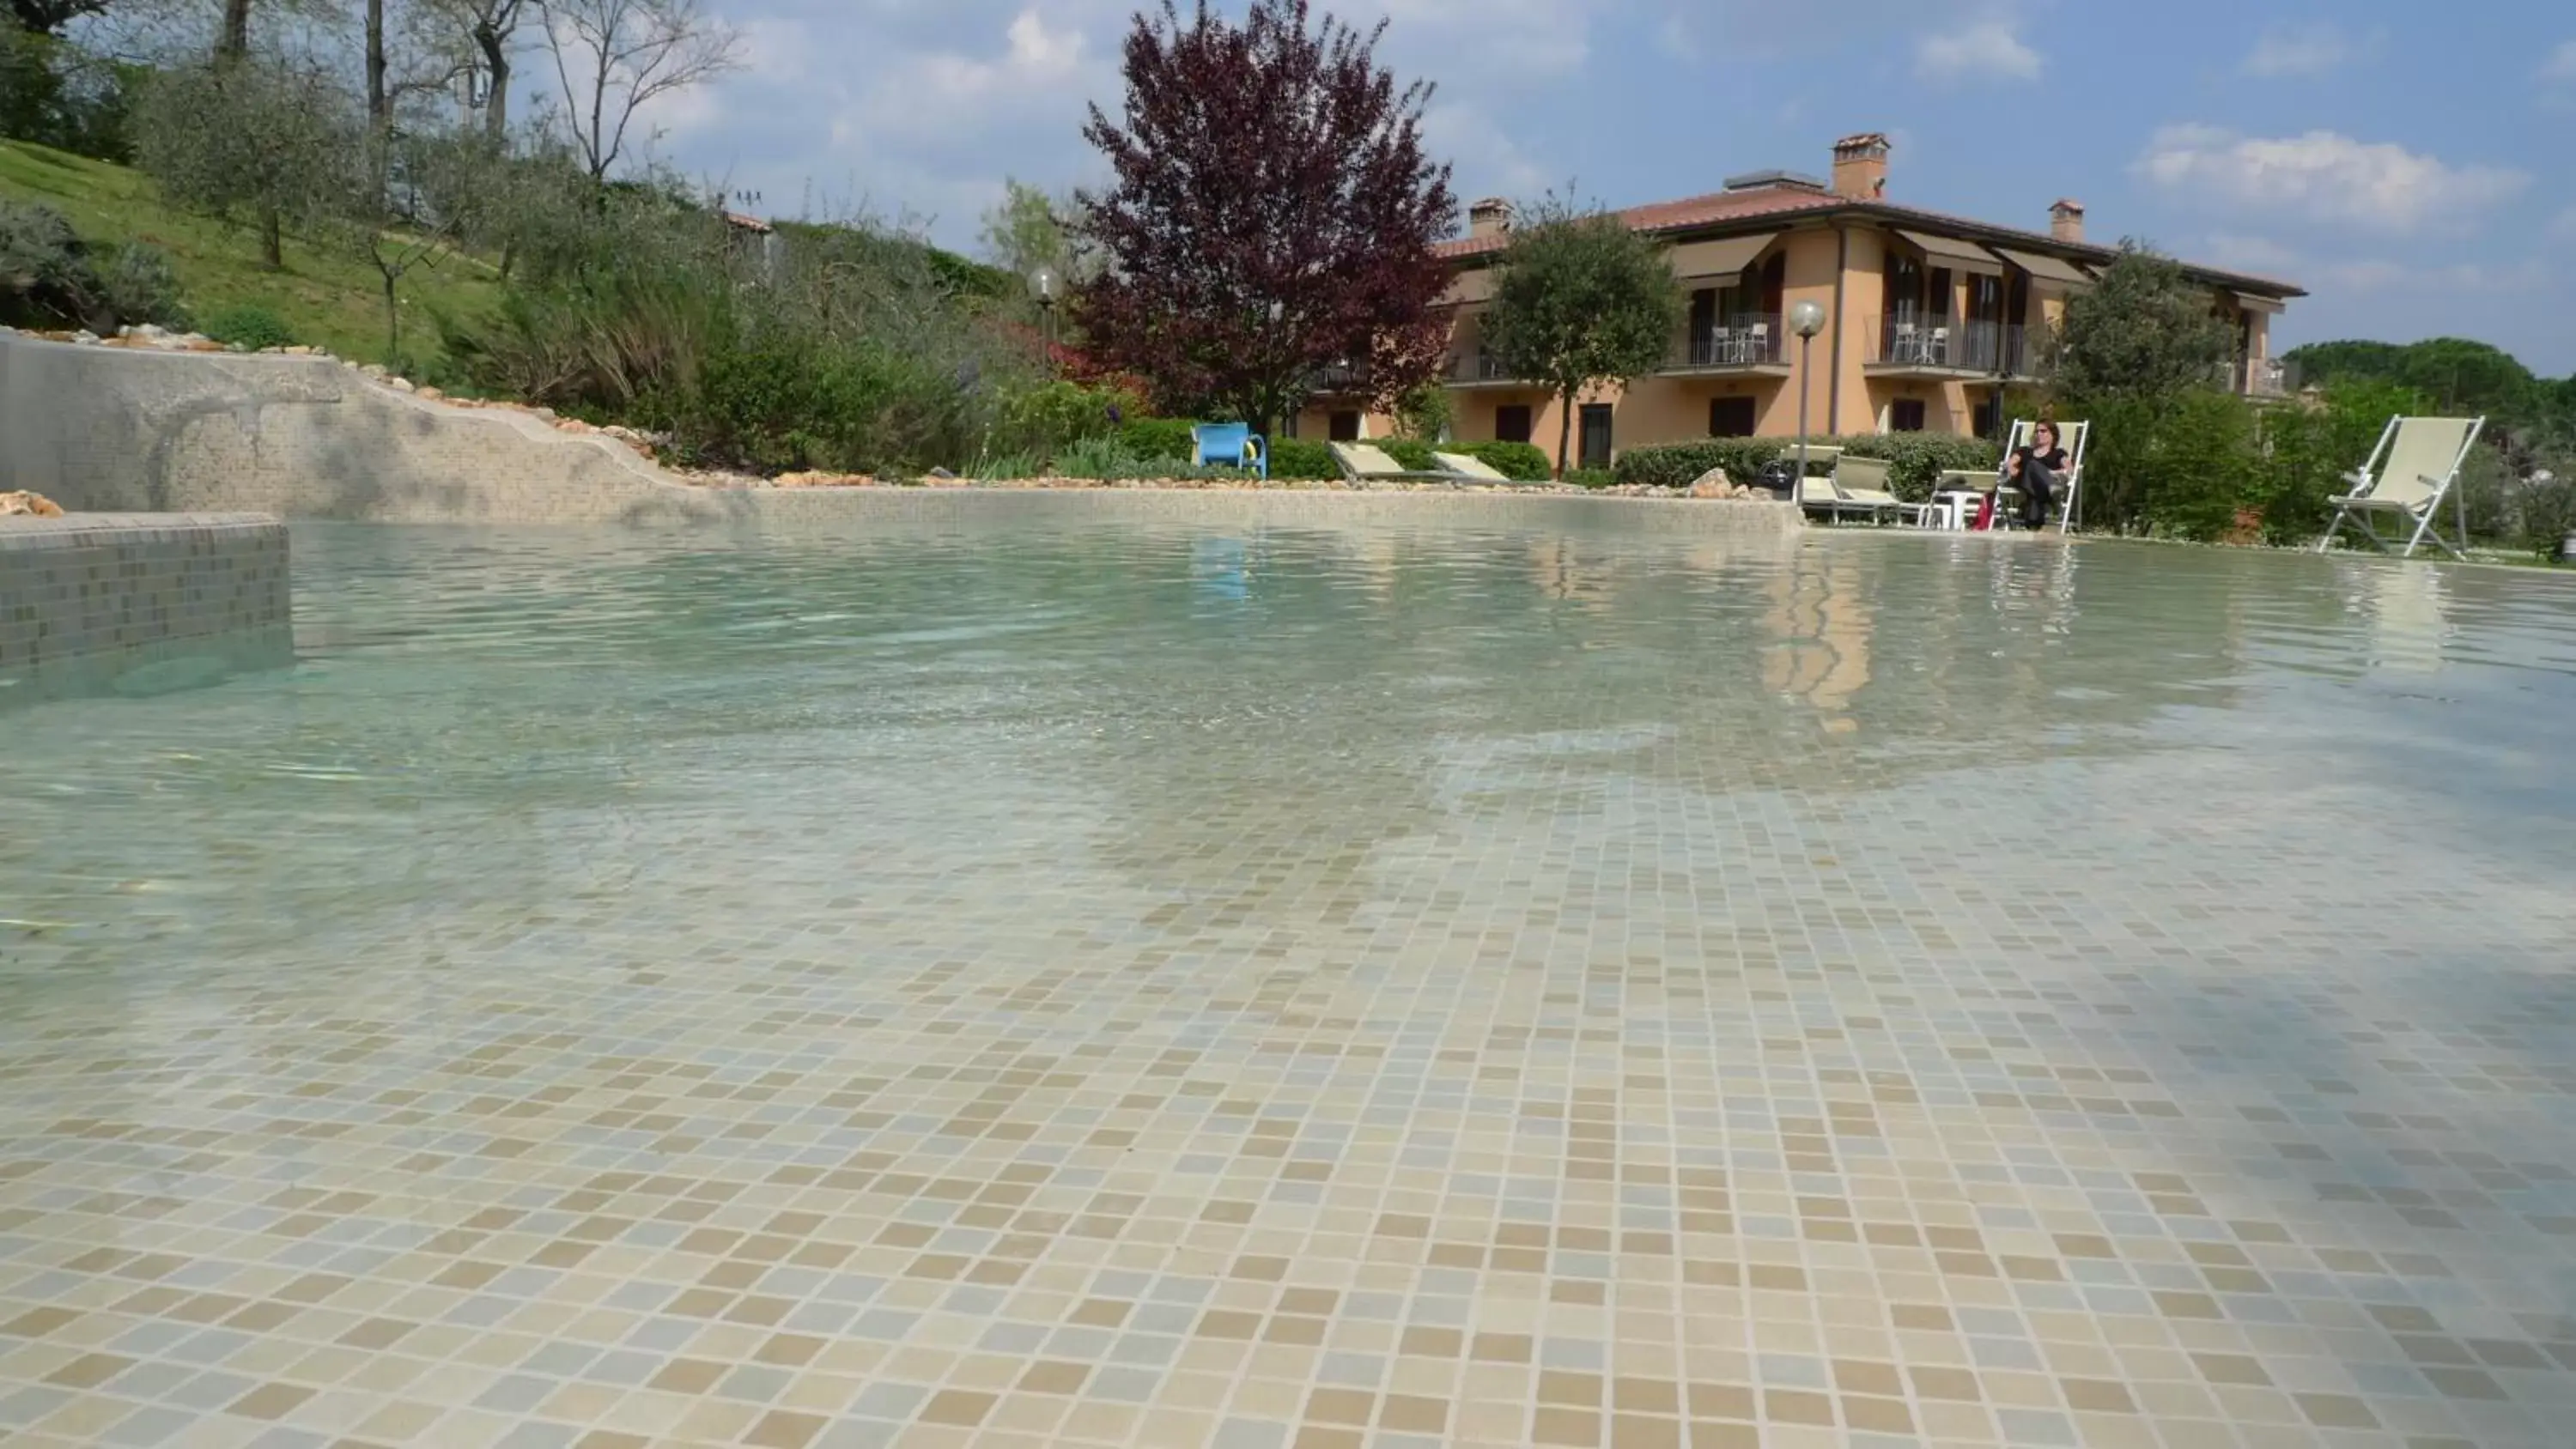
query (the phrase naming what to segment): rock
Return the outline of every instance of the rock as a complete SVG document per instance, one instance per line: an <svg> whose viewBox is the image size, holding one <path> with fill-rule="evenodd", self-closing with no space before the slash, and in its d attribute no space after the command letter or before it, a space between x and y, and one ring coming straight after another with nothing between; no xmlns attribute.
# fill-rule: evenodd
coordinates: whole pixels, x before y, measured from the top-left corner
<svg viewBox="0 0 2576 1449"><path fill-rule="evenodd" d="M947 480L953 479L958 475L943 467L935 467L925 476L932 479Z"/></svg>
<svg viewBox="0 0 2576 1449"><path fill-rule="evenodd" d="M271 349L290 356L310 356L314 354L315 350L312 346L303 344L292 344L281 348Z"/></svg>
<svg viewBox="0 0 2576 1449"><path fill-rule="evenodd" d="M1698 498L1725 498L1734 496L1733 486L1723 468L1711 468L1694 480L1687 489L1688 496Z"/></svg>
<svg viewBox="0 0 2576 1449"><path fill-rule="evenodd" d="M415 387L409 380L396 376L389 376L383 379L385 385L399 392L410 393L415 392Z"/></svg>
<svg viewBox="0 0 2576 1449"><path fill-rule="evenodd" d="M35 492L22 490L0 494L0 516L24 515L47 518L64 517L64 510L49 499Z"/></svg>
<svg viewBox="0 0 2576 1449"><path fill-rule="evenodd" d="M372 379L383 379L388 375L386 370L381 364L367 363L357 367L361 374Z"/></svg>
<svg viewBox="0 0 2576 1449"><path fill-rule="evenodd" d="M92 344L100 343L102 339L96 334L84 328L73 333L69 339L75 343Z"/></svg>
<svg viewBox="0 0 2576 1449"><path fill-rule="evenodd" d="M194 352L223 352L228 350L226 345L201 336L192 336L179 344L182 350Z"/></svg>
<svg viewBox="0 0 2576 1449"><path fill-rule="evenodd" d="M445 397L443 391L433 386L424 385L414 389L416 396L425 400L437 401Z"/></svg>

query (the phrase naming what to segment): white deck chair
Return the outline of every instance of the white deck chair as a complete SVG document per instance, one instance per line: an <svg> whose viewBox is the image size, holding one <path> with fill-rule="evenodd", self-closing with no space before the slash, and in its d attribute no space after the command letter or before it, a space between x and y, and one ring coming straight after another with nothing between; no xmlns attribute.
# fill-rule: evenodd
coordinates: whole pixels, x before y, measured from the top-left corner
<svg viewBox="0 0 2576 1449"><path fill-rule="evenodd" d="M1437 470L1408 470L1382 450L1365 443L1335 442L1327 445L1337 464L1351 481L1453 480L1459 476L1456 472Z"/></svg>
<svg viewBox="0 0 2576 1449"><path fill-rule="evenodd" d="M1469 480L1490 483L1514 483L1515 481L1483 460L1471 455L1436 450L1433 454L1435 461L1452 473Z"/></svg>
<svg viewBox="0 0 2576 1449"><path fill-rule="evenodd" d="M1920 523L1928 509L1926 505L1910 503L1898 498L1888 487L1891 466L1884 460L1861 458L1845 454L1838 458L1830 481L1837 496L1846 508L1865 512L1874 517L1891 515L1906 523Z"/></svg>
<svg viewBox="0 0 2576 1449"><path fill-rule="evenodd" d="M1843 452L1839 447L1810 446L1807 451L1809 465L1822 465L1826 471L1822 476L1804 475L1797 478L1792 497L1804 514L1823 515L1829 522L1838 522L1845 516L1874 517L1886 511L1876 503L1847 495L1836 479L1845 463ZM1781 454L1784 461L1794 461L1798 454L1792 449Z"/></svg>
<svg viewBox="0 0 2576 1449"><path fill-rule="evenodd" d="M2327 499L2338 510L2318 548L2324 553L2347 518L2383 553L2391 546L2371 525L2371 513L2393 514L2414 526L2399 556L2410 557L2427 538L2456 558L2466 559L2465 495L2458 493L2459 476L2469 452L2482 431L2485 418L2392 417L2370 458L2359 471L2345 475L2352 492ZM2434 528L2443 503L2456 496L2457 546Z"/></svg>
<svg viewBox="0 0 2576 1449"><path fill-rule="evenodd" d="M2057 524L2058 532L2069 533L2078 521L2086 446L2089 439L2089 421L2065 421L2056 423L2060 445L2068 455L2068 471L2058 479L2061 486ZM2019 498L2019 490L2004 481L2005 471L2014 452L2030 444L2035 435L2035 420L2017 420L1997 470L1996 520L1999 528L2007 514L2005 498Z"/></svg>

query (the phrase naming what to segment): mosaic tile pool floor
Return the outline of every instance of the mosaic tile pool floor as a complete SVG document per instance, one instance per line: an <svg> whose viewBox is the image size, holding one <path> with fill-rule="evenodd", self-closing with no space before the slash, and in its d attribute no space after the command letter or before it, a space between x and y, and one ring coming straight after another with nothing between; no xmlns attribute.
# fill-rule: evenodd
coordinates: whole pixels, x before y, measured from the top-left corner
<svg viewBox="0 0 2576 1449"><path fill-rule="evenodd" d="M183 692L29 705L0 724L0 1440L13 1445L993 1445L2190 1446L2568 1446L2576 1426L2576 588L2545 575L2104 545L1853 536L1759 545L1366 531L1218 536L998 527L973 533L803 539L317 527L298 534L299 666Z"/></svg>

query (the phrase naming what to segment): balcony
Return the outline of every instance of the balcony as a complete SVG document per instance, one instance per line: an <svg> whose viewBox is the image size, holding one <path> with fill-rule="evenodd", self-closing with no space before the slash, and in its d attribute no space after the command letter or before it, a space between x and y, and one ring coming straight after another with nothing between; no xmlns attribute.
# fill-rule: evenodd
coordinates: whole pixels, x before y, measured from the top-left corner
<svg viewBox="0 0 2576 1449"><path fill-rule="evenodd" d="M1865 367L1871 375L1954 379L2003 375L2020 379L2036 375L2026 326L1991 321L1932 318L1918 321L1875 318L1868 321L1869 336Z"/></svg>
<svg viewBox="0 0 2576 1449"><path fill-rule="evenodd" d="M1747 314L1722 323L1694 327L1684 345L1662 371L1671 374L1716 374L1787 371L1785 330L1778 314Z"/></svg>
<svg viewBox="0 0 2576 1449"><path fill-rule="evenodd" d="M2263 358L2226 364L2226 385L2233 391L2245 396L2257 398L2283 398L2293 396L2301 389L2302 381L2297 365L2272 358Z"/></svg>
<svg viewBox="0 0 2576 1449"><path fill-rule="evenodd" d="M1453 356L1447 379L1450 386L1460 387L1510 388L1536 386L1528 380L1510 376L1490 354L1480 349L1473 354L1463 353Z"/></svg>

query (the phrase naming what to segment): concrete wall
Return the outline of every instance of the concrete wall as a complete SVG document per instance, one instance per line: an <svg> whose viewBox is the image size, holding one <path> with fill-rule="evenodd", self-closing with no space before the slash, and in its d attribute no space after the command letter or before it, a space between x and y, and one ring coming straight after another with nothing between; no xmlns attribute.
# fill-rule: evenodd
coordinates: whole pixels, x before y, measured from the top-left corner
<svg viewBox="0 0 2576 1449"><path fill-rule="evenodd" d="M0 518L0 685L16 686L101 659L126 657L199 641L280 635L289 625L288 533L282 521L261 515L181 514Z"/></svg>
<svg viewBox="0 0 2576 1449"><path fill-rule="evenodd" d="M679 483L614 439L566 434L517 411L458 409L377 386L330 359L151 352L47 342L0 331L0 490L33 489L75 512L262 511L286 516L395 521L667 522L727 516L722 500Z"/></svg>
<svg viewBox="0 0 2576 1449"><path fill-rule="evenodd" d="M1692 536L1782 533L1797 526L1795 510L1751 503L1499 493L1104 489L1037 490L944 488L708 489L679 482L614 440L561 433L517 411L455 408L377 386L332 361L301 358L151 352L42 342L0 332L0 490L35 489L76 513L254 509L290 517L392 522L737 523L758 527L877 521L899 523L1011 516L1252 526L1419 521L1469 527L1639 526ZM1459 436L1491 438L1490 405L1478 419L1462 406Z"/></svg>

